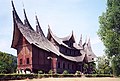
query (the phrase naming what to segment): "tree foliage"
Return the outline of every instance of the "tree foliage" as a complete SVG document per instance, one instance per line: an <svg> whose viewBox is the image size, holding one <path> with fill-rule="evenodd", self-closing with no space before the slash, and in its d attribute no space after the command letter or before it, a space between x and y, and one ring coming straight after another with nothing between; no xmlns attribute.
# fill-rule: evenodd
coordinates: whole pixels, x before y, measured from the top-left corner
<svg viewBox="0 0 120 81"><path fill-rule="evenodd" d="M112 73L114 73L118 72L120 76L120 70L116 71L114 69L120 69L120 67L117 65L120 65L120 60L116 61L115 59L120 59L119 57L120 55L120 0L107 0L107 7L106 12L102 14L103 15L99 17L100 29L99 27L98 34L99 36L103 42L103 44L104 44L106 48L105 51L108 57L112 58L113 60L112 64L113 70L114 72Z"/></svg>
<svg viewBox="0 0 120 81"><path fill-rule="evenodd" d="M84 63L82 67L83 67L83 73L86 74L94 74L96 69L96 64L94 62L90 62L88 63Z"/></svg>
<svg viewBox="0 0 120 81"><path fill-rule="evenodd" d="M108 57L107 59L107 56L103 55L103 56L97 58L97 62L98 66L97 73L100 74L112 74L113 71L112 71L110 63L111 63L111 61Z"/></svg>
<svg viewBox="0 0 120 81"><path fill-rule="evenodd" d="M16 71L17 63L17 58L14 56L6 53L0 52L0 73L14 73Z"/></svg>
<svg viewBox="0 0 120 81"><path fill-rule="evenodd" d="M119 76L120 74L120 56L115 56L117 57L114 57L112 61L113 73L115 76Z"/></svg>

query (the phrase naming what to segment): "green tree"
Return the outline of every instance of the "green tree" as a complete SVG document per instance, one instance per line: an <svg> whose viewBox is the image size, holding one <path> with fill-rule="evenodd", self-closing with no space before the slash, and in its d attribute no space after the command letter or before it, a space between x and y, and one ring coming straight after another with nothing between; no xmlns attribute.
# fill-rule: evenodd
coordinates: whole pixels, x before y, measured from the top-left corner
<svg viewBox="0 0 120 81"><path fill-rule="evenodd" d="M112 74L111 64L110 66L111 61L108 57L107 59L107 56L103 55L103 56L97 58L98 67L97 71L99 71L96 73L103 74Z"/></svg>
<svg viewBox="0 0 120 81"><path fill-rule="evenodd" d="M14 56L6 53L0 52L0 73L14 73L16 71L17 63L17 58Z"/></svg>
<svg viewBox="0 0 120 81"><path fill-rule="evenodd" d="M6 73L7 71L5 67L7 67L6 63L5 63L1 61L0 62L0 73Z"/></svg>
<svg viewBox="0 0 120 81"><path fill-rule="evenodd" d="M103 42L103 44L104 44L106 48L105 51L108 57L112 59L113 63L112 61L112 67L114 72L113 72L115 76L116 75L120 75L120 71L120 70L116 71L113 69L120 69L119 64L120 66L120 60L117 61L117 63L115 59L120 59L118 56L120 56L120 0L107 0L107 7L106 12L102 14L103 15L99 17L100 29L99 27L98 34L99 36ZM119 73L119 74L116 74L116 72Z"/></svg>
<svg viewBox="0 0 120 81"><path fill-rule="evenodd" d="M89 70L88 70L90 74L95 74L96 72L96 63L92 62L90 62L89 65Z"/></svg>
<svg viewBox="0 0 120 81"><path fill-rule="evenodd" d="M88 72L88 64L86 63L85 64L84 62L83 69L84 72L82 73L87 74Z"/></svg>
<svg viewBox="0 0 120 81"><path fill-rule="evenodd" d="M113 71L114 75L119 76L120 74L120 56L117 56L113 58L112 63Z"/></svg>

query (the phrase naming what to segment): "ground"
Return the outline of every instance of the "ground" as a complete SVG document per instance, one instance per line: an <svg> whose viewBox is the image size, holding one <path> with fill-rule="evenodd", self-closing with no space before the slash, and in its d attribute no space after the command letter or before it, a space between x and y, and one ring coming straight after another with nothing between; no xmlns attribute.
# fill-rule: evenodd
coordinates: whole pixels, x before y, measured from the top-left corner
<svg viewBox="0 0 120 81"><path fill-rule="evenodd" d="M120 81L120 78L112 78L106 77L108 78L104 77L106 78L102 77L104 78L83 78L79 77L81 78L48 78L36 79L32 79L18 80L9 80L12 81Z"/></svg>

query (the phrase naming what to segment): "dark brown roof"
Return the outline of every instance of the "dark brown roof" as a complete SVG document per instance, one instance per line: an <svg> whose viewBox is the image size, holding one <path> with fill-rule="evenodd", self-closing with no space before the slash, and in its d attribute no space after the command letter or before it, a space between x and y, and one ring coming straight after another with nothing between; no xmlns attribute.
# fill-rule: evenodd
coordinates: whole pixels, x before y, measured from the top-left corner
<svg viewBox="0 0 120 81"><path fill-rule="evenodd" d="M23 9L24 13L24 18L25 16L24 23L25 25L31 29L34 30L31 26L28 20L25 9Z"/></svg>
<svg viewBox="0 0 120 81"><path fill-rule="evenodd" d="M42 49L47 50L45 51L50 51L58 55L59 55L59 51L56 49L52 43L49 43L51 42L47 40L47 38L42 35L39 34L35 31L30 28L29 25L26 25L20 22L19 23L20 19L19 16L17 14L15 9L13 9L13 15L14 25L15 23L14 28L15 28L14 31L14 36L19 32L16 31L20 31L21 33L26 39L30 44L33 44ZM13 37L14 41L13 39L12 47L15 48L17 41L14 40L18 40L14 37ZM18 36L19 38L19 35Z"/></svg>
<svg viewBox="0 0 120 81"><path fill-rule="evenodd" d="M87 57L87 61L90 62L94 61L93 60L93 58L96 58L96 56L93 52L91 46L90 40L89 38L88 43L84 43L83 47L84 49L84 51Z"/></svg>
<svg viewBox="0 0 120 81"><path fill-rule="evenodd" d="M71 49L71 47L70 47L63 42L64 41L69 41L71 37L72 39L72 36L75 42L74 36L73 33L70 35L66 37L62 38L57 37L55 34L54 35L50 28L50 25L48 28L48 32L47 39L48 37L48 40L51 35L53 39L60 45L62 45L66 47ZM78 45L76 42L74 44L73 42L73 47L77 49L83 49L79 46Z"/></svg>
<svg viewBox="0 0 120 81"><path fill-rule="evenodd" d="M13 18L14 26L13 39L11 47L14 48L16 48L17 42L18 42L20 33L22 34L29 43L34 45L40 48L49 52L51 52L59 56L63 56L62 57L71 61L80 62L82 62L85 57L85 55L86 53L87 55L88 57L89 63L91 60L90 61L90 57L89 55L90 54L91 55L93 59L94 56L92 56L93 54L94 53L89 50L91 50L89 45L88 43L89 49L85 50L80 50L80 51L82 55L80 56L72 57L74 56L68 56L63 54L58 51L60 50L56 50L58 49L45 37L43 32L40 26L37 18L36 17L37 22L37 26L39 31L38 32L34 31L30 26L32 26L27 23L29 23L28 20L25 22L29 25L23 24L18 15L13 4L13 0L12 2L13 10ZM49 27L49 34L53 36L58 43L63 45L67 47L69 47L63 43L63 40L62 40L53 34L51 30L50 29ZM27 15L26 18L27 19ZM87 54L87 53L89 53L89 54Z"/></svg>
<svg viewBox="0 0 120 81"><path fill-rule="evenodd" d="M64 44L62 40L60 38L53 34L53 32L51 30L49 24L48 27L49 25L48 29L48 33L47 37L49 40L49 36L52 36L55 41L59 44L69 48L66 44Z"/></svg>
<svg viewBox="0 0 120 81"><path fill-rule="evenodd" d="M72 32L69 36L61 38L59 38L63 41L69 41L72 37L74 42L75 42L75 38L73 32L72 30Z"/></svg>
<svg viewBox="0 0 120 81"><path fill-rule="evenodd" d="M80 40L78 44L81 48L83 47L82 44L82 33L80 39Z"/></svg>
<svg viewBox="0 0 120 81"><path fill-rule="evenodd" d="M44 36L45 38L45 36L40 26L37 16L35 16L36 18L36 32L39 34Z"/></svg>

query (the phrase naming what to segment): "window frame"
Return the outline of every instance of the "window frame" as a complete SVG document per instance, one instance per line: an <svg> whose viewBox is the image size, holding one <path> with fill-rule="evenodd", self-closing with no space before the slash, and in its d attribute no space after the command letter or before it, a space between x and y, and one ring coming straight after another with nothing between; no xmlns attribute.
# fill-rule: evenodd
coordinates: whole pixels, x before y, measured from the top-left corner
<svg viewBox="0 0 120 81"><path fill-rule="evenodd" d="M30 62L29 58L26 58L26 64L30 64Z"/></svg>
<svg viewBox="0 0 120 81"><path fill-rule="evenodd" d="M18 60L20 61L20 65L22 65L22 59Z"/></svg>

